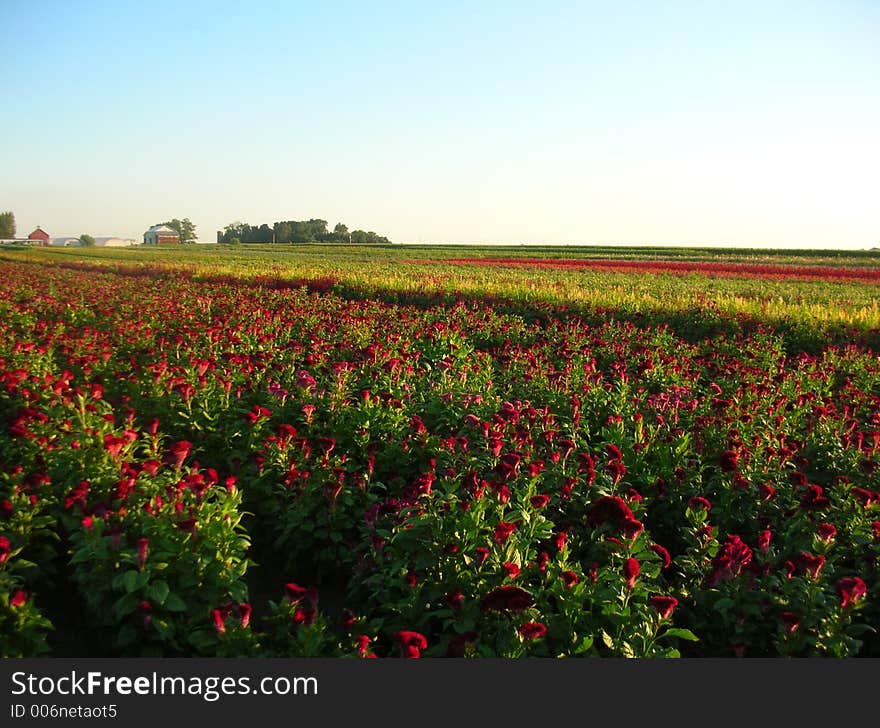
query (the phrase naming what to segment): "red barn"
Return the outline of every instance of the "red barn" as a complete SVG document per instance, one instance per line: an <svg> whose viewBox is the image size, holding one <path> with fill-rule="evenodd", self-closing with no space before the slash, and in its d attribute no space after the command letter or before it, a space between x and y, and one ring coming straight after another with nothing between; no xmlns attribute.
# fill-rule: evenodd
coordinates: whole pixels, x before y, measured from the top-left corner
<svg viewBox="0 0 880 728"><path fill-rule="evenodd" d="M50 245L50 235L38 226L35 230L29 234L28 239L30 241L35 241L31 244L46 246Z"/></svg>

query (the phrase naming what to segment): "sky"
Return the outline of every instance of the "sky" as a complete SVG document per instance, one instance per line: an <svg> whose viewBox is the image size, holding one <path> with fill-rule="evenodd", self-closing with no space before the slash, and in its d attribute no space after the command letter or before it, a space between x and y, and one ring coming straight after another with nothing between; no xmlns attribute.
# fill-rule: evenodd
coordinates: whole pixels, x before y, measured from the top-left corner
<svg viewBox="0 0 880 728"><path fill-rule="evenodd" d="M230 222L259 223L317 218L379 233L399 243L726 245L756 247L865 248L880 246L880 5L876 0L806 0L539 2L301 2L0 0L0 79L6 98L0 121L0 211L13 210L22 237L39 224L53 236L88 234L140 239L147 226L173 218L190 218L204 242Z"/></svg>

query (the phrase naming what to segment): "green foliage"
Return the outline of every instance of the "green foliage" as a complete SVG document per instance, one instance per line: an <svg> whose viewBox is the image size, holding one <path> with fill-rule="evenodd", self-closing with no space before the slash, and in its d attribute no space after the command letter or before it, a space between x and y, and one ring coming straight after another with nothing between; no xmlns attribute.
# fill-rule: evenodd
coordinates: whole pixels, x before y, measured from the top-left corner
<svg viewBox="0 0 880 728"><path fill-rule="evenodd" d="M6 211L4 212L0 212L0 239L10 239L15 237L16 233L16 225L14 213L11 211Z"/></svg>
<svg viewBox="0 0 880 728"><path fill-rule="evenodd" d="M85 247L94 247L95 243L95 238L88 234L82 234L79 238L80 244Z"/></svg>

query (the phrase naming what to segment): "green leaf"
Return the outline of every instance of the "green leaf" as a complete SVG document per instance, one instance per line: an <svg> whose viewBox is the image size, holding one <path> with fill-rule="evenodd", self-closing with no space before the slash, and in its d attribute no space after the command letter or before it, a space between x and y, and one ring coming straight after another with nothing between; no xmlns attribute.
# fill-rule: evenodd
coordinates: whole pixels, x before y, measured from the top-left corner
<svg viewBox="0 0 880 728"><path fill-rule="evenodd" d="M147 597L150 601L163 606L170 591L168 584L163 580L159 580L149 586L146 592Z"/></svg>
<svg viewBox="0 0 880 728"><path fill-rule="evenodd" d="M149 579L149 575L147 573L131 570L126 572L123 576L122 582L126 591L130 593L135 591L145 586Z"/></svg>
<svg viewBox="0 0 880 728"><path fill-rule="evenodd" d="M582 654L589 651L592 647L594 642L594 637L591 635L587 635L582 638L579 643L575 646L574 650L574 654Z"/></svg>
<svg viewBox="0 0 880 728"><path fill-rule="evenodd" d="M700 640L694 633L687 629L681 628L668 628L660 637L676 637L683 640L696 642Z"/></svg>
<svg viewBox="0 0 880 728"><path fill-rule="evenodd" d="M728 597L723 597L714 603L714 608L719 611L726 611L735 606L736 602L732 599Z"/></svg>
<svg viewBox="0 0 880 728"><path fill-rule="evenodd" d="M175 594L170 594L166 597L163 607L169 611L178 612L186 611L186 604L180 597Z"/></svg>

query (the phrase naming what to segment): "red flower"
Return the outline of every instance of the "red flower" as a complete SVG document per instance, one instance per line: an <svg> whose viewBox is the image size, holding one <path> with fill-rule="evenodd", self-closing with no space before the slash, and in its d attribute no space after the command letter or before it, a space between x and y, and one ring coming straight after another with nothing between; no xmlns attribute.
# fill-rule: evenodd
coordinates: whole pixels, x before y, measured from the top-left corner
<svg viewBox="0 0 880 728"><path fill-rule="evenodd" d="M138 570L143 570L148 554L150 541L146 538L140 538L137 543L138 565Z"/></svg>
<svg viewBox="0 0 880 728"><path fill-rule="evenodd" d="M739 456L734 450L728 450L723 452L719 458L719 467L726 472L731 472L736 470L738 466Z"/></svg>
<svg viewBox="0 0 880 728"><path fill-rule="evenodd" d="M840 607L845 608L864 598L867 593L867 587L864 581L858 577L845 577L836 583L835 590L840 598Z"/></svg>
<svg viewBox="0 0 880 728"><path fill-rule="evenodd" d="M298 606L293 614L292 621L295 626L303 625L305 626L309 626L313 624L315 620L317 612L313 606L303 607Z"/></svg>
<svg viewBox="0 0 880 728"><path fill-rule="evenodd" d="M654 609L656 609L662 619L666 619L670 617L673 610L678 604L678 600L673 596L653 595L649 598L649 602Z"/></svg>
<svg viewBox="0 0 880 728"><path fill-rule="evenodd" d="M817 529L817 534L820 540L821 540L825 543L830 543L835 537L837 533L837 529L833 524L827 523L821 523Z"/></svg>
<svg viewBox="0 0 880 728"><path fill-rule="evenodd" d="M712 561L713 570L708 578L709 585L713 586L720 581L734 579L752 560L752 550L736 535L728 535L727 539L715 557Z"/></svg>
<svg viewBox="0 0 880 728"><path fill-rule="evenodd" d="M477 559L478 565L481 566L485 563L489 555L489 549L486 547L475 547L474 549Z"/></svg>
<svg viewBox="0 0 880 728"><path fill-rule="evenodd" d="M664 569L668 568L672 562L671 557L667 549L661 545L657 544L650 545L650 550L659 556L661 560L661 568Z"/></svg>
<svg viewBox="0 0 880 728"><path fill-rule="evenodd" d="M627 520L636 520L630 508L623 499L617 496L602 496L591 504L587 513L587 521L589 525L596 527L608 523L620 528Z"/></svg>
<svg viewBox="0 0 880 728"><path fill-rule="evenodd" d="M801 507L808 510L820 510L830 505L829 499L823 495L823 489L817 485L810 485L801 499Z"/></svg>
<svg viewBox="0 0 880 728"><path fill-rule="evenodd" d="M769 550L772 534L770 530L764 530L758 537L758 546L759 550L763 553L767 553Z"/></svg>
<svg viewBox="0 0 880 728"><path fill-rule="evenodd" d="M701 496L696 496L689 499L688 504L688 508L693 511L705 511L707 512L711 510L711 504L709 500Z"/></svg>
<svg viewBox="0 0 880 728"><path fill-rule="evenodd" d="M514 522L500 522L495 528L493 538L496 543L501 544L505 542L509 537L518 527L518 523Z"/></svg>
<svg viewBox="0 0 880 728"><path fill-rule="evenodd" d="M520 588L515 586L502 586L495 589L484 597L481 602L481 607L483 611L507 611L515 613L523 612L534 604L534 599L531 594Z"/></svg>
<svg viewBox="0 0 880 728"><path fill-rule="evenodd" d="M240 621L240 626L244 628L248 627L252 612L252 608L250 604L246 603L242 603L238 605L238 614Z"/></svg>
<svg viewBox="0 0 880 728"><path fill-rule="evenodd" d="M445 603L454 611L460 611L463 604L463 593L459 590L452 592L447 592L444 596Z"/></svg>
<svg viewBox="0 0 880 728"><path fill-rule="evenodd" d="M827 558L822 555L815 556L806 552L802 552L791 561L787 562L790 577L799 573L809 577L814 580L817 580Z"/></svg>
<svg viewBox="0 0 880 728"><path fill-rule="evenodd" d="M0 564L5 563L9 557L11 552L11 545L9 539L5 536L0 536Z"/></svg>
<svg viewBox="0 0 880 728"><path fill-rule="evenodd" d="M549 558L549 554L546 552L540 552L537 557L536 562L539 571L544 572L546 571Z"/></svg>
<svg viewBox="0 0 880 728"><path fill-rule="evenodd" d="M179 441L170 446L169 450L169 454L167 458L167 462L172 465L178 470L182 467L183 462L189 454L192 447L192 443L185 441Z"/></svg>
<svg viewBox="0 0 880 728"><path fill-rule="evenodd" d="M468 645L473 643L478 639L478 634L474 631L469 631L454 637L449 641L445 655L447 657L464 657L465 652Z"/></svg>
<svg viewBox="0 0 880 728"><path fill-rule="evenodd" d="M782 624L785 632L792 635L799 627L799 618L795 613L789 612L783 612L781 615Z"/></svg>
<svg viewBox="0 0 880 728"><path fill-rule="evenodd" d="M427 648L427 640L423 635L417 632L403 630L396 632L394 636L400 648L400 658L419 658L422 650Z"/></svg>
<svg viewBox="0 0 880 728"><path fill-rule="evenodd" d="M371 640L369 636L365 635L360 635L357 637L358 653L362 658L376 658L375 654L369 651L369 647Z"/></svg>
<svg viewBox="0 0 880 728"><path fill-rule="evenodd" d="M9 601L10 606L17 608L19 608L25 605L28 599L28 592L21 590L17 590L12 596Z"/></svg>
<svg viewBox="0 0 880 728"><path fill-rule="evenodd" d="M298 604L304 599L308 601L314 605L318 603L318 591L314 588L306 588L292 582L286 584L284 588L286 600L291 604Z"/></svg>
<svg viewBox="0 0 880 728"><path fill-rule="evenodd" d="M620 527L623 536L628 539L635 539L644 529L643 524L634 518L628 518L623 521Z"/></svg>
<svg viewBox="0 0 880 728"><path fill-rule="evenodd" d="M520 573L520 568L517 564L510 562L504 562L503 567L506 571L509 578L513 579L517 577Z"/></svg>
<svg viewBox="0 0 880 728"><path fill-rule="evenodd" d="M550 496L543 494L539 494L534 496L529 500L532 506L539 509L547 506L550 500Z"/></svg>
<svg viewBox="0 0 880 728"><path fill-rule="evenodd" d="M637 559L631 557L624 563L623 570L623 574L627 577L626 584L628 588L633 588L636 579L640 572L640 565Z"/></svg>
<svg viewBox="0 0 880 728"><path fill-rule="evenodd" d="M526 640L534 640L545 636L547 629L544 624L537 622L527 622L519 627L518 630L519 634Z"/></svg>
<svg viewBox="0 0 880 728"><path fill-rule="evenodd" d="M562 580L565 588L570 589L579 583L579 578L575 572L571 570L567 570L560 573L560 577Z"/></svg>
<svg viewBox="0 0 880 728"><path fill-rule="evenodd" d="M224 617L223 612L219 609L212 609L212 615L213 619L215 628L218 633L225 633L226 631Z"/></svg>

